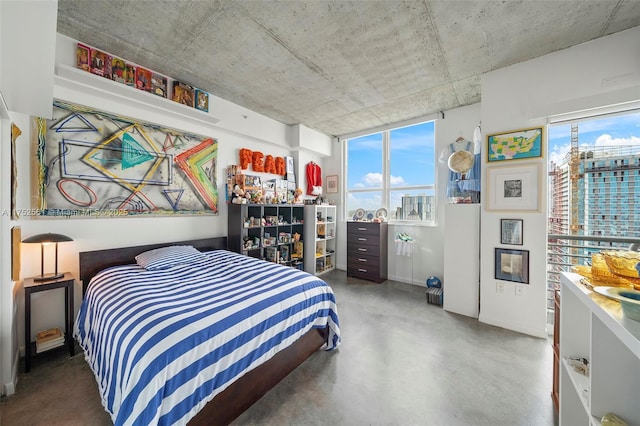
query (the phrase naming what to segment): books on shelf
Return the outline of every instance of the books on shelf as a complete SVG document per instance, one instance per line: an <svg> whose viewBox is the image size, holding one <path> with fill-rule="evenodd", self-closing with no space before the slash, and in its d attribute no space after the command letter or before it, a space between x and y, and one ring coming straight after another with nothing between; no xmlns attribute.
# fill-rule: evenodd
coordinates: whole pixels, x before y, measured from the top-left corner
<svg viewBox="0 0 640 426"><path fill-rule="evenodd" d="M63 345L65 341L64 335L59 328L51 328L37 333L36 338L36 353L38 353Z"/></svg>

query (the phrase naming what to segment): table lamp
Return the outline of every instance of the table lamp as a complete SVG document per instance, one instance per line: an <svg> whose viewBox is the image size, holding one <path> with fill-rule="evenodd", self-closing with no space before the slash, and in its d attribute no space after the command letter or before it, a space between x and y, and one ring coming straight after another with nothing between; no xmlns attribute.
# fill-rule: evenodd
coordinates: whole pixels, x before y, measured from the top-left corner
<svg viewBox="0 0 640 426"><path fill-rule="evenodd" d="M73 239L65 235L53 233L46 233L32 236L23 240L23 243L41 243L41 275L33 278L37 282L57 279L63 277L65 273L58 273L58 242L64 242L73 241ZM49 244L55 244L55 273L44 274L44 247Z"/></svg>

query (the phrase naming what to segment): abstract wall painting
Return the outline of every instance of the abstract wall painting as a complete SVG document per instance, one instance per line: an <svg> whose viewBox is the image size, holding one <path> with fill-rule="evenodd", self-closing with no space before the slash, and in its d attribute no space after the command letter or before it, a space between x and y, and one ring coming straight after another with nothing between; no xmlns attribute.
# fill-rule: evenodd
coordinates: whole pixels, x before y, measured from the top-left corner
<svg viewBox="0 0 640 426"><path fill-rule="evenodd" d="M213 138L182 131L62 101L54 101L52 119L35 118L34 122L37 128L38 141L36 154L37 166L37 208L41 216L112 217L143 215L190 215L217 214L218 194L216 180L218 141Z"/></svg>

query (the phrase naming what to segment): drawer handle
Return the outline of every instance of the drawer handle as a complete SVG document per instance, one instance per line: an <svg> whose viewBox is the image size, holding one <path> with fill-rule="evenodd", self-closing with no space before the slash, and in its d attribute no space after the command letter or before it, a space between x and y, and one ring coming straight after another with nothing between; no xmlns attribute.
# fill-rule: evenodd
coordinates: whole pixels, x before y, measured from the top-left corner
<svg viewBox="0 0 640 426"><path fill-rule="evenodd" d="M367 270L365 269L359 268L358 271L361 272L365 272L366 274Z"/></svg>
<svg viewBox="0 0 640 426"><path fill-rule="evenodd" d="M368 250L365 248L358 248L359 251L365 252Z"/></svg>
<svg viewBox="0 0 640 426"><path fill-rule="evenodd" d="M358 228L359 231L365 231L368 229L366 228Z"/></svg>
<svg viewBox="0 0 640 426"><path fill-rule="evenodd" d="M362 262L367 262L367 259L361 258L357 259Z"/></svg>
<svg viewBox="0 0 640 426"><path fill-rule="evenodd" d="M365 241L368 239L366 238L359 237L358 240L361 241Z"/></svg>

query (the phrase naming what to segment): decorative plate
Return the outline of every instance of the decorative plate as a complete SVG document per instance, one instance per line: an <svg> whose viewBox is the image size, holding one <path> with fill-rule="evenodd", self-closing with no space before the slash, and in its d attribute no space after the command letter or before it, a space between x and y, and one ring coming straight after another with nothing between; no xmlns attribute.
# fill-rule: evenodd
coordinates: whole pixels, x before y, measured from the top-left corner
<svg viewBox="0 0 640 426"><path fill-rule="evenodd" d="M367 216L367 218L368 220L372 220L374 216L373 215L372 213L368 213Z"/></svg>
<svg viewBox="0 0 640 426"><path fill-rule="evenodd" d="M384 220L386 220L387 216L387 211L385 208L381 208L376 211L375 217Z"/></svg>
<svg viewBox="0 0 640 426"><path fill-rule="evenodd" d="M624 315L629 318L640 321L640 291L629 288L621 287L615 287L599 286L594 288L594 291L602 295L619 301L621 304Z"/></svg>
<svg viewBox="0 0 640 426"><path fill-rule="evenodd" d="M365 214L365 210L361 208L360 208L355 211L355 215L356 219L360 219L364 218Z"/></svg>

